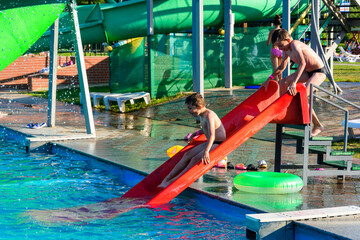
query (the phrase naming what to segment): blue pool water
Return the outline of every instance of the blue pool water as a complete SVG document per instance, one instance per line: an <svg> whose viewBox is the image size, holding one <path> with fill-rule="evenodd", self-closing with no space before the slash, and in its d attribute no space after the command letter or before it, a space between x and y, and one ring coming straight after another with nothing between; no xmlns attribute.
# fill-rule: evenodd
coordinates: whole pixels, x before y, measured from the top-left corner
<svg viewBox="0 0 360 240"><path fill-rule="evenodd" d="M25 148L14 143L0 141L0 209L1 213L0 220L0 239L130 239L245 239L244 217L240 218L231 218L231 214L219 214L223 209L215 209L214 206L204 204L200 201L193 198L181 197L174 199L171 203L159 208L140 208L129 211L108 219L92 219L80 222L57 222L37 221L31 215L39 212L44 212L96 203L123 195L130 187L120 181L121 169L115 171L104 168L94 162L74 159L42 153L26 153ZM114 169L119 167L113 166Z"/></svg>

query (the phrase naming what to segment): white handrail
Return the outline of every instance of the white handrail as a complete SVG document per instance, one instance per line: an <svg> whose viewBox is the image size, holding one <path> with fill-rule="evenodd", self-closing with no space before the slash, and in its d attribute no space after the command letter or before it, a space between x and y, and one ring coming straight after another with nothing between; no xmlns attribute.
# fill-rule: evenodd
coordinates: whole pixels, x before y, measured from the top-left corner
<svg viewBox="0 0 360 240"><path fill-rule="evenodd" d="M344 111L345 113L344 135L344 151L348 150L347 149L348 131L348 129L349 111L342 107L338 105L319 96L314 96L313 92L314 88L315 88L335 98L356 108L360 111L360 106L357 105L337 95L330 92L319 86L311 84L310 87L310 109L309 107L310 115L310 124L312 124L312 117L313 105L314 97L315 97L325 102L334 106L339 109Z"/></svg>

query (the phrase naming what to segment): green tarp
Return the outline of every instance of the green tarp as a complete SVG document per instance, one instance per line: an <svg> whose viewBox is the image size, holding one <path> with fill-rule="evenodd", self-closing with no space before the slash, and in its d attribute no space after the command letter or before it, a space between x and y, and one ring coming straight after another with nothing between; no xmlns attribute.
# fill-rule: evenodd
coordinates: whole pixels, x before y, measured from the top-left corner
<svg viewBox="0 0 360 240"><path fill-rule="evenodd" d="M153 80L151 86L151 93L152 97L157 97L170 96L182 91L192 91L192 41L191 34L183 33L165 35L161 34L152 36L151 45L152 62L151 67ZM236 29L236 33L233 39L233 85L238 86L257 85L262 83L273 72L270 57L270 47L265 44L271 27L249 27ZM110 54L111 86L111 92L121 92L150 91L148 87L148 55L147 42L146 38L140 38L114 49ZM204 35L204 87L207 89L224 86L224 37L220 35Z"/></svg>

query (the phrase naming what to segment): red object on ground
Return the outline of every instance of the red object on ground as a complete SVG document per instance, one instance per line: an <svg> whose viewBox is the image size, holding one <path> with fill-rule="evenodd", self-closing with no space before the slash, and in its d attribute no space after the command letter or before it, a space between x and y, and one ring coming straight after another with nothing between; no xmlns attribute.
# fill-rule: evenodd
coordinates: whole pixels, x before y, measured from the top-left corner
<svg viewBox="0 0 360 240"><path fill-rule="evenodd" d="M246 170L246 168L244 164L242 163L238 164L235 166L235 169L240 170Z"/></svg>
<svg viewBox="0 0 360 240"><path fill-rule="evenodd" d="M227 160L223 160L225 159L221 160L216 164L214 166L218 168L227 168Z"/></svg>
<svg viewBox="0 0 360 240"><path fill-rule="evenodd" d="M298 94L294 97L287 93L279 98L279 87L276 81L271 81L267 87L267 91L262 87L221 119L227 132L227 140L225 141L210 153L211 164L204 165L201 161L190 169L167 187L163 189L157 187L182 157L186 151L206 141L205 135L201 135L195 139L183 149L163 164L121 197L122 198L141 198L148 206L158 206L169 202L209 170L218 162L238 147L267 124L271 122L276 123L301 124L306 124L310 122L306 91L305 87L302 83L297 85Z"/></svg>

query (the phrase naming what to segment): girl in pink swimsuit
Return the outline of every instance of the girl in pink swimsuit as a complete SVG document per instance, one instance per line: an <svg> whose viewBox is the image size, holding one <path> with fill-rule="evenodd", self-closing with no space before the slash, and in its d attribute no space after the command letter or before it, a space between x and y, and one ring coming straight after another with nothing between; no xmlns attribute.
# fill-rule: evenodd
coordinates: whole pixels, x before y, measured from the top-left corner
<svg viewBox="0 0 360 240"><path fill-rule="evenodd" d="M280 15L276 14L275 18L274 16L273 24L275 25L275 29L271 30L269 33L268 39L267 41L267 45L270 45L270 41L272 44L270 56L271 61L273 68L273 72L279 66L282 60L282 51L278 49L278 47L273 45L276 41L278 36L278 31L280 30L281 26L281 19ZM278 76L277 76L276 80L280 81L282 78L281 74Z"/></svg>
<svg viewBox="0 0 360 240"><path fill-rule="evenodd" d="M276 58L280 58L281 59L282 58L282 54L283 52L277 48L271 48L271 52Z"/></svg>

